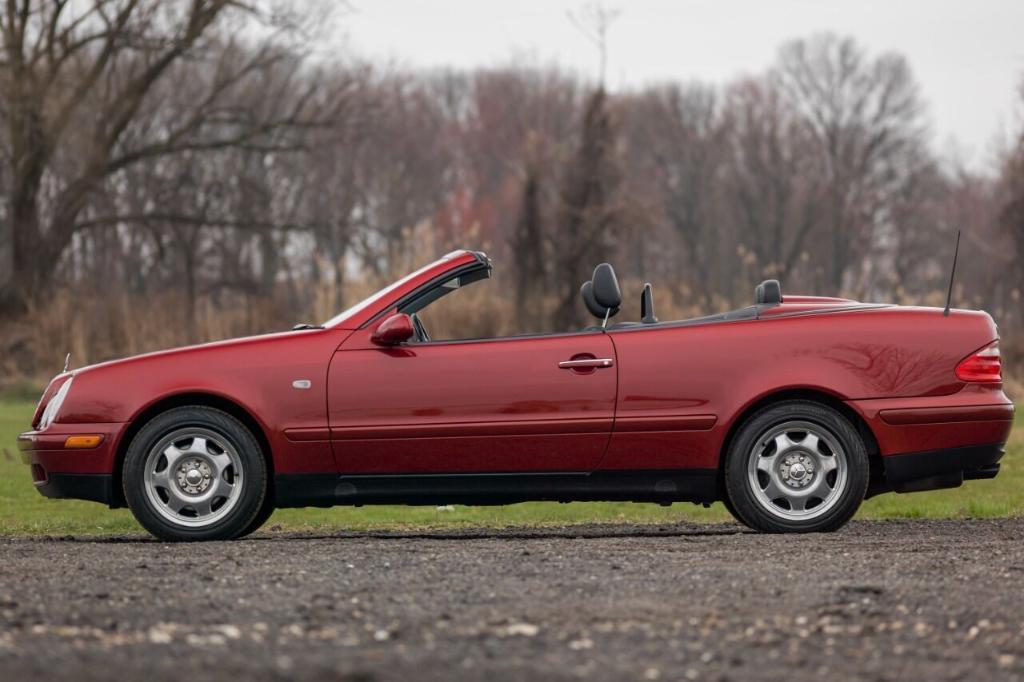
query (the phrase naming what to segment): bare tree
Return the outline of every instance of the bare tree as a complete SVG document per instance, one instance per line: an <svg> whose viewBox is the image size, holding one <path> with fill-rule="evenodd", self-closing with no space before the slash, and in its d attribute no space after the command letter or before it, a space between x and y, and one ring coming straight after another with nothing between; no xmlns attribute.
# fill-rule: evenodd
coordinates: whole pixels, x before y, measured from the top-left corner
<svg viewBox="0 0 1024 682"><path fill-rule="evenodd" d="M541 212L541 170L535 162L527 165L522 192L522 203L516 227L510 239L510 247L514 262L515 304L517 323L521 329L537 329L541 323L541 296L545 288L545 235Z"/></svg>
<svg viewBox="0 0 1024 682"><path fill-rule="evenodd" d="M952 246L956 230L966 226L959 220L964 216L955 214L943 199L956 191L957 180L946 177L930 155L923 154L915 159L907 159L903 180L890 197L885 228L879 236L880 247L872 259L877 261L878 280L874 288L877 293L886 290L898 300L921 297L941 289L948 276L948 263L944 261L950 252L944 246ZM958 266L962 278L970 265L965 257ZM968 240L964 240L964 252L968 250Z"/></svg>
<svg viewBox="0 0 1024 682"><path fill-rule="evenodd" d="M607 104L607 94L600 88L588 100L582 122L578 147L566 173L559 212L559 236L554 242L562 298L554 314L553 323L562 327L583 321L579 297L579 286L589 275L588 269L607 258L612 245L613 232L618 226L622 210L621 195L621 170L618 155L618 142L616 126Z"/></svg>
<svg viewBox="0 0 1024 682"><path fill-rule="evenodd" d="M637 276L655 281L663 318L749 303L751 286L768 275L783 278L786 291L853 295L873 300L938 301L947 276L952 231L965 230L955 302L992 310L1003 329L1020 328L1024 269L1024 144L1019 139L996 174L943 160L929 148L916 87L901 57L869 55L848 39L820 36L786 45L774 69L719 87L701 83L660 85L612 95L577 75L519 64L473 71L409 72L339 57L312 62L299 19L310 6L296 3L282 25L271 19L279 0L238 3L233 0L13 0L0 8L0 294L0 374L52 368L65 347L90 360L323 319L383 281L458 245L485 249L510 283L449 300L470 302L457 316L460 333L488 334L559 329L584 322L579 287L596 263L612 257L627 289ZM606 61L608 27L615 14L575 15Z"/></svg>
<svg viewBox="0 0 1024 682"><path fill-rule="evenodd" d="M274 28L257 49L241 50L237 39L228 37L231 23L261 16L258 5L219 0L160 2L153 0L94 0L85 4L62 1L11 0L0 13L3 56L0 66L0 94L9 104L3 120L11 178L8 194L12 243L7 262L1 267L0 300L5 307L21 307L47 290L55 266L77 230L83 210L108 178L132 165L176 153L264 143L266 134L285 124L299 123L309 96L299 96L282 116L264 119L253 111L224 105L225 95L251 86L260 73L291 55L279 45L282 29ZM152 104L151 93L185 58L211 63L205 87L188 102L181 116L139 128L139 114Z"/></svg>
<svg viewBox="0 0 1024 682"><path fill-rule="evenodd" d="M569 13L569 19L580 32L597 47L599 58L599 84L601 88L605 87L606 81L608 46L608 32L611 26L621 16L621 10L610 8L599 2L588 2L576 11Z"/></svg>
<svg viewBox="0 0 1024 682"><path fill-rule="evenodd" d="M472 196L472 220L479 223L479 240L497 259L507 255L516 297L517 324L521 330L541 331L548 328L547 278L552 269L550 262L550 241L560 230L550 220L558 212L561 171L573 148L572 138L579 126L579 84L555 70L538 72L506 68L479 73L473 78L469 95L471 102L460 130L460 165L464 169L458 174L457 186Z"/></svg>
<svg viewBox="0 0 1024 682"><path fill-rule="evenodd" d="M707 310L713 307L712 269L718 264L718 249L722 242L718 233L719 186L727 131L722 119L714 90L697 84L686 88L671 85L650 91L638 99L630 112L633 145L651 167L649 175L657 185L667 222L684 243L689 273L681 271L676 276L689 280L692 289L699 292Z"/></svg>
<svg viewBox="0 0 1024 682"><path fill-rule="evenodd" d="M740 245L755 256L759 277L775 277L796 285L791 276L799 264L804 283L811 283L814 273L824 270L820 257L808 255L811 237L820 226L825 209L822 162L813 145L813 140L794 112L768 82L747 80L732 87L728 99L728 115L731 120L730 149L725 167L725 186L728 205L736 225Z"/></svg>
<svg viewBox="0 0 1024 682"><path fill-rule="evenodd" d="M841 289L848 271L871 238L886 196L897 177L891 171L902 163L898 158L924 144L925 127L917 85L905 59L897 54L884 54L871 60L852 38L841 38L832 34L822 34L807 40L796 40L783 46L773 75L804 119L817 142L817 152L823 160L828 186L826 222L830 238L831 284L835 290Z"/></svg>
<svg viewBox="0 0 1024 682"><path fill-rule="evenodd" d="M408 253L417 251L411 230L424 221L429 221L440 207L451 178L451 146L447 144L447 127L442 108L427 87L405 76L386 77L376 87L375 97L379 98L374 125L369 129L367 142L373 150L358 168L357 182L366 194L366 201L361 210L362 228L358 246L364 261L377 273L395 274L408 265L403 259Z"/></svg>
<svg viewBox="0 0 1024 682"><path fill-rule="evenodd" d="M281 159L285 167L284 177L279 178L277 186L287 188L301 215L294 221L310 226L318 254L311 261L312 281L319 281L326 276L331 280L332 296L329 305L331 310L341 311L345 306L346 261L369 212L371 198L368 191L365 169L373 162L374 149L370 132L384 105L375 91L374 74L368 66L360 65L353 69L334 74L330 86L332 90L344 94L339 98L340 108L335 112L329 127L316 133L306 154L299 156L292 155Z"/></svg>
<svg viewBox="0 0 1024 682"><path fill-rule="evenodd" d="M1003 165L1001 177L1001 193L1004 198L999 220L1006 231L1010 234L1016 247L1017 257L1013 263L1016 295L1013 299L1019 304L1024 286L1024 130L1022 130L1007 154ZM1021 99L1024 100L1024 82L1020 88Z"/></svg>

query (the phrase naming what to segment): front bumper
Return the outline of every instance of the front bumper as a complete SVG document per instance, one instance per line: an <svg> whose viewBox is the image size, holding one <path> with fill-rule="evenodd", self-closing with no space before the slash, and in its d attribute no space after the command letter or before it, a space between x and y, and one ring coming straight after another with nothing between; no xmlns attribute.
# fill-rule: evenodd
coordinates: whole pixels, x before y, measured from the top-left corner
<svg viewBox="0 0 1024 682"><path fill-rule="evenodd" d="M24 463L30 466L33 482L39 492L46 497L80 499L103 503L109 506L121 506L120 497L114 489L113 476L118 443L125 425L121 423L105 423L71 424L55 423L43 431L31 431L23 433L18 437L18 444ZM66 447L68 437L86 435L101 436L98 446L87 448L74 448Z"/></svg>
<svg viewBox="0 0 1024 682"><path fill-rule="evenodd" d="M113 494L113 476L109 474L74 474L49 472L47 480L35 484L38 491L45 497L61 499L77 499L97 502L112 506Z"/></svg>

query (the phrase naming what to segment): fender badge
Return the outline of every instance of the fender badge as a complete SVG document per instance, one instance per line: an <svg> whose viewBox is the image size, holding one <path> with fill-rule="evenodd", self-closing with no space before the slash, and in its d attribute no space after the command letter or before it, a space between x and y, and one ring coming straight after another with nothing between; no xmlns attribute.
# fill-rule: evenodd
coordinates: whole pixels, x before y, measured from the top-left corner
<svg viewBox="0 0 1024 682"><path fill-rule="evenodd" d="M293 388L302 390L311 389L311 381L307 379L300 379L292 382Z"/></svg>

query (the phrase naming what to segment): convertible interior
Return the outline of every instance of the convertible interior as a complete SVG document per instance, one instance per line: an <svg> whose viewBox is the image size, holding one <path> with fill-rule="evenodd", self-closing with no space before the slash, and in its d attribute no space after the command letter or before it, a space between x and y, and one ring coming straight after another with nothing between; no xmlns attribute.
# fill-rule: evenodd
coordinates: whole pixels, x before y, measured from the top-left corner
<svg viewBox="0 0 1024 682"><path fill-rule="evenodd" d="M601 263L594 270L591 278L581 285L580 294L587 311L596 318L597 324L587 326L586 330L599 330L642 329L653 325L666 326L681 326L750 319L755 319L762 308L780 304L783 300L780 283L776 280L767 280L755 287L755 301L753 305L736 310L688 319L662 321L656 316L651 283L644 283L640 297L639 321L610 321L621 312L623 305L621 289L614 269L609 263ZM415 331L415 341L420 343L432 341L431 337L418 313L436 301L469 284L489 278L491 274L491 266L487 263L450 277L443 281L416 294L399 304L399 311L410 315Z"/></svg>
<svg viewBox="0 0 1024 682"><path fill-rule="evenodd" d="M609 320L620 312L622 304L621 290L613 267L606 262L596 266L591 279L581 285L581 295L588 311L602 323L597 328L618 329L660 324L677 326L691 324L698 324L755 318L761 308L778 304L783 301L780 283L776 280L766 280L755 288L755 305L736 310L684 320L660 322L655 313L652 284L644 283L640 299L640 322L623 321L609 325Z"/></svg>

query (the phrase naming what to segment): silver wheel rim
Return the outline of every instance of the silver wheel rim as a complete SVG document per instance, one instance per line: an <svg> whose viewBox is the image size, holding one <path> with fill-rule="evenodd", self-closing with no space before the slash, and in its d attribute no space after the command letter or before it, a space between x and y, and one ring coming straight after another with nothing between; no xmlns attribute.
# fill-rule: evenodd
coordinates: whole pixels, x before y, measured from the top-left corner
<svg viewBox="0 0 1024 682"><path fill-rule="evenodd" d="M145 492L153 508L165 519L177 525L192 528L206 527L226 517L239 502L244 482L241 460L234 446L222 435L208 429L197 427L186 427L165 435L148 453L145 464Z"/></svg>
<svg viewBox="0 0 1024 682"><path fill-rule="evenodd" d="M804 521L821 517L837 504L848 484L849 468L847 455L833 434L820 425L804 421L789 421L767 429L756 441L748 460L748 483L758 504L772 515L785 520Z"/></svg>

